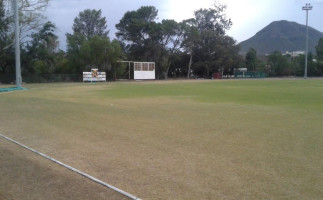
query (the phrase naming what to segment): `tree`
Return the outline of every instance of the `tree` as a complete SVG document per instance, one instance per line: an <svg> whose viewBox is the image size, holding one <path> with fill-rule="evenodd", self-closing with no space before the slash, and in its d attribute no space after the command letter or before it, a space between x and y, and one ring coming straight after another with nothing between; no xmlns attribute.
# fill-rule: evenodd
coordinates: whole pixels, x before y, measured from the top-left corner
<svg viewBox="0 0 323 200"><path fill-rule="evenodd" d="M8 30L8 22L9 22L7 18L6 18L4 6L3 1L0 1L0 42L2 42L4 40ZM0 49L1 50L3 46L1 44Z"/></svg>
<svg viewBox="0 0 323 200"><path fill-rule="evenodd" d="M287 57L282 55L281 52L277 51L274 52L268 56L268 63L271 67L271 72L270 72L272 76L278 76L289 75L286 73L286 69L288 69L290 64Z"/></svg>
<svg viewBox="0 0 323 200"><path fill-rule="evenodd" d="M189 79L191 75L191 68L193 60L194 51L194 47L199 37L199 32L197 28L197 27L194 26L194 19L190 19L188 20L184 20L182 23L184 30L184 36L183 41L181 45L181 48L183 48L189 56L189 63L187 73L187 78Z"/></svg>
<svg viewBox="0 0 323 200"><path fill-rule="evenodd" d="M150 58L155 57L153 54L155 49L149 49L159 45L157 45L156 40L161 32L161 27L154 21L157 17L158 11L155 7L151 6L143 6L136 11L129 11L125 13L123 17L117 25L116 23L116 27L118 31L116 34L119 40L123 41L126 45L126 49L132 57L143 60Z"/></svg>
<svg viewBox="0 0 323 200"><path fill-rule="evenodd" d="M54 32L55 32L56 27L53 23L48 21L49 22L45 23L38 33L31 34L32 40L26 47L27 51L27 57L24 62L28 63L27 65L28 69L24 69L29 71L29 73L33 72L44 73L49 74L47 73L52 73L55 71L56 63L56 58L57 48L59 44L58 39Z"/></svg>
<svg viewBox="0 0 323 200"><path fill-rule="evenodd" d="M169 44L169 39L171 35L163 37L165 33L169 30L171 22L169 21L164 21L164 28L162 24L155 21L158 15L158 11L155 7L151 6L143 6L135 11L130 11L126 12L124 16L116 26L117 30L116 36L124 43L125 49L128 55L128 59L130 60L149 61L156 62L156 69L157 77L160 77L166 67L168 58L163 56L168 55L164 45L165 43Z"/></svg>
<svg viewBox="0 0 323 200"><path fill-rule="evenodd" d="M0 74L4 74L8 69L9 66L13 66L13 62L14 63L12 58L14 57L14 50L10 44L12 43L12 39L8 33L9 27L9 20L6 15L4 4L4 1L0 1Z"/></svg>
<svg viewBox="0 0 323 200"><path fill-rule="evenodd" d="M225 13L226 6L215 2L214 8L206 9L201 9L195 12L195 18L178 23L173 20L163 20L159 22L156 21L158 10L152 6L144 6L135 11L131 11L127 12L116 26L118 30L116 34L119 40L123 42L129 60L133 60L152 61L156 62L157 77L163 77L167 78L170 74L169 70L174 61L178 60L178 56L185 58L187 56L180 56L179 52L185 51L185 54L190 54L189 69L185 69L189 78L192 64L194 62L195 71L198 71L205 76L209 76L210 72L214 72L220 69L230 71L232 65L235 65L238 55L239 48L236 44L235 40L225 34L232 24L231 20L226 18ZM205 69L205 72L200 72Z"/></svg>
<svg viewBox="0 0 323 200"><path fill-rule="evenodd" d="M317 76L322 76L323 74L323 38L320 38L320 39L316 47L317 65L316 63L317 67L316 68L317 70Z"/></svg>
<svg viewBox="0 0 323 200"><path fill-rule="evenodd" d="M121 47L118 41L113 41L111 42L108 36L107 24L105 17L101 17L101 10L91 10L87 9L79 13L79 15L74 19L73 30L73 34L66 33L67 39L67 48L68 58L72 67L69 69L74 73L80 73L85 70L89 70L94 67L96 67L100 70L111 71L113 65L114 65L121 55Z"/></svg>
<svg viewBox="0 0 323 200"><path fill-rule="evenodd" d="M254 71L256 70L257 62L257 53L255 49L251 48L249 48L251 49L247 52L245 60L247 69L250 71Z"/></svg>
<svg viewBox="0 0 323 200"><path fill-rule="evenodd" d="M80 56L83 61L87 64L85 69L89 70L92 68L97 67L102 70L105 71L110 71L112 66L112 64L116 64L116 62L120 56L121 54L121 48L118 41L114 40L115 41L110 42L110 39L107 37L94 36L88 40L83 43L80 50Z"/></svg>
<svg viewBox="0 0 323 200"><path fill-rule="evenodd" d="M194 16L195 14L195 21L198 28L201 32L207 32L211 31L215 33L217 35L225 35L227 29L228 31L232 25L232 23L231 19L227 19L225 13L227 6L225 5L220 4L219 2L215 2L213 6L214 6L214 8L204 9L202 9L195 11Z"/></svg>
<svg viewBox="0 0 323 200"><path fill-rule="evenodd" d="M56 25L49 21L45 23L42 28L38 33L33 33L32 36L32 46L37 47L43 48L47 50L48 52L52 53L56 51L59 44L58 39L57 41L58 37L55 34Z"/></svg>
<svg viewBox="0 0 323 200"><path fill-rule="evenodd" d="M105 17L101 17L101 10L91 10L87 9L81 12L80 12L78 16L74 19L73 28L73 34L68 33L66 34L67 40L67 51L69 60L71 65L70 69L72 73L80 73L85 70L86 66L93 65L91 63L87 63L88 59L83 59L81 56L81 47L83 52L85 47L87 46L83 47L84 44L89 45L89 40L94 37L103 37L108 38L108 31L106 30L107 26Z"/></svg>
<svg viewBox="0 0 323 200"><path fill-rule="evenodd" d="M174 60L175 55L180 51L184 38L185 28L185 24L183 23L178 23L174 20L162 20L161 24L162 30L162 42L161 46L165 49L165 55L164 55L166 63L163 66L162 72L163 70L165 78L167 80L170 67Z"/></svg>
<svg viewBox="0 0 323 200"><path fill-rule="evenodd" d="M48 6L49 0L20 0L20 10L25 11L30 11L32 12L42 10L46 8Z"/></svg>
<svg viewBox="0 0 323 200"><path fill-rule="evenodd" d="M15 32L13 1L11 0L7 0L7 2L4 6L5 1L1 1L1 6L0 32L0 36L1 40L0 45L0 71L3 73L14 73L15 69L14 64L15 66L14 55L14 30ZM23 54L27 52L23 49L25 45L31 39L31 34L38 31L40 27L44 24L45 17L43 16L42 11L47 7L49 0L18 0L19 21L20 27L20 42L22 47L21 52L21 57L29 57ZM5 28L3 28L3 24L6 24ZM26 65L22 62L22 66ZM24 70L24 68L21 69Z"/></svg>
<svg viewBox="0 0 323 200"><path fill-rule="evenodd" d="M195 11L193 19L188 20L190 29L189 30L197 31L197 34L193 37L188 37L184 43L184 48L190 49L193 61L190 61L190 63L194 62L194 73L200 76L209 77L212 72L227 71L231 71L232 65L234 63L236 63L236 59L238 56L239 47L236 45L236 41L232 38L226 35L226 31L230 28L232 24L231 20L226 18L225 12L226 6L219 3L215 2L213 8L206 9L202 9ZM189 38L192 40L190 42Z"/></svg>
<svg viewBox="0 0 323 200"><path fill-rule="evenodd" d="M316 47L316 51L317 57L319 61L323 61L323 38L320 38L320 39Z"/></svg>
<svg viewBox="0 0 323 200"><path fill-rule="evenodd" d="M108 36L109 31L105 30L107 29L107 25L106 18L101 16L102 12L101 10L93 10L87 9L79 13L78 18L77 16L74 20L73 29L74 33L76 33L85 36L87 40L88 39L95 36Z"/></svg>
<svg viewBox="0 0 323 200"><path fill-rule="evenodd" d="M32 32L38 31L46 21L45 22L46 17L43 15L42 11L43 11L47 8L49 1L50 0L18 0L19 19L20 29L20 41L28 41L28 38L30 38ZM13 4L12 4L7 3L8 7L5 9L7 10L6 15L7 19L11 22L10 27L8 31L10 34L8 35L13 35L15 29L13 21L14 17L13 7L12 9Z"/></svg>
<svg viewBox="0 0 323 200"><path fill-rule="evenodd" d="M157 18L158 12L158 11L155 7L151 6L143 6L136 11L129 11L125 13L123 17L117 25L116 23L116 29L119 31L115 34L119 39L126 42L130 45L143 45L149 38L150 37L149 32L149 28L153 28L151 27L155 24L154 20Z"/></svg>

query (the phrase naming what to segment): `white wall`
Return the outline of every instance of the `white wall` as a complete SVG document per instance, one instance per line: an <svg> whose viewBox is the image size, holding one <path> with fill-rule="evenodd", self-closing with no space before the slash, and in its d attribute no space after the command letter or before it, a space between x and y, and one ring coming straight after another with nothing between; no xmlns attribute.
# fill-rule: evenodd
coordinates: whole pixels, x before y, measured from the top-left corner
<svg viewBox="0 0 323 200"><path fill-rule="evenodd" d="M153 79L154 81L155 77L155 71L134 71L134 79L137 80L146 80Z"/></svg>

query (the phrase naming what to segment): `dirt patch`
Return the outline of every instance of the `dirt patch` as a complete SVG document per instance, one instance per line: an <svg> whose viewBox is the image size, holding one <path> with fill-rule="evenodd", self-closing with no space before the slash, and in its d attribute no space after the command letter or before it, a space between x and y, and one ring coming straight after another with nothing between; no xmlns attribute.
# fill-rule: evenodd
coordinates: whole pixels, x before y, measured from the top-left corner
<svg viewBox="0 0 323 200"><path fill-rule="evenodd" d="M18 199L22 200L39 199L55 200L62 199L76 199L80 200L84 199L105 199L118 200L129 199L122 195L110 190L68 170L29 152L0 138L0 200L9 200Z"/></svg>

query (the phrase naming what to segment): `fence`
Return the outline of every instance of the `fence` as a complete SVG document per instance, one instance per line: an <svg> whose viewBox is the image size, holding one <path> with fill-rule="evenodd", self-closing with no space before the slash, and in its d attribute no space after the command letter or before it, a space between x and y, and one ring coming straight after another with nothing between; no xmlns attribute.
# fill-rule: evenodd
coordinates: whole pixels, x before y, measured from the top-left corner
<svg viewBox="0 0 323 200"><path fill-rule="evenodd" d="M27 75L22 75L22 81L26 83L41 83L60 82L82 82L83 80L83 75L81 74L31 74ZM15 74L7 74L3 75L0 75L0 83L6 84L13 83L14 83L16 79Z"/></svg>
<svg viewBox="0 0 323 200"><path fill-rule="evenodd" d="M250 72L246 71L248 72L235 72L235 73L234 77L237 78L266 78L267 76L267 74L262 72Z"/></svg>

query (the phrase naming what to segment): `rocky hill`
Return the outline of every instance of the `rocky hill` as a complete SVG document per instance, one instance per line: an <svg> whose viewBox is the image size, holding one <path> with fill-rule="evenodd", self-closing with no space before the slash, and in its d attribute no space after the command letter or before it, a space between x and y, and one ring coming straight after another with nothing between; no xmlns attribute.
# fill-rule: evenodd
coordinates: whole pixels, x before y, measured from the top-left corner
<svg viewBox="0 0 323 200"><path fill-rule="evenodd" d="M296 51L305 51L306 26L293 22L282 20L284 21L277 21L273 22L261 30L254 36L249 39L244 41L240 43L241 49L240 53L244 54L249 51L250 47L256 49L258 55L262 55L271 53L276 50L277 50L283 53L287 51L291 52ZM323 33L313 28L309 27L309 51L315 54L315 47L322 36L323 38Z"/></svg>

